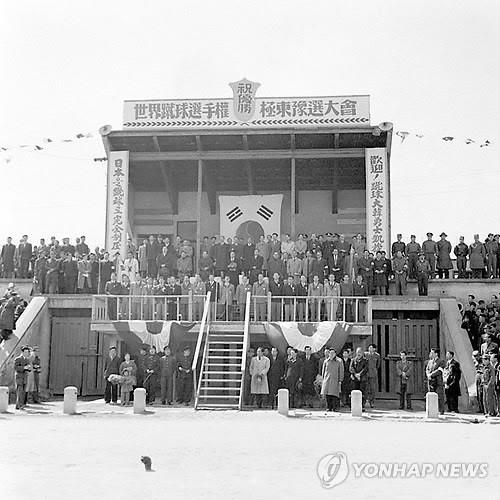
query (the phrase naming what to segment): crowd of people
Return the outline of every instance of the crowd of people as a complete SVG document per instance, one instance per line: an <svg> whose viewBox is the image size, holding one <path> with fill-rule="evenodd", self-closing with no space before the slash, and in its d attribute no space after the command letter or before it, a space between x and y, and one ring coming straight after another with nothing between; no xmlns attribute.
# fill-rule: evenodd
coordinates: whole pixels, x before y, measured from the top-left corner
<svg viewBox="0 0 500 500"><path fill-rule="evenodd" d="M331 274L339 284L345 276L353 283L359 274L366 287L366 294L388 294L390 280L395 281L395 294L405 294L407 279L418 280L420 295L426 295L428 279L454 277L452 254L456 257L456 266L459 280L470 276L475 279L500 277L500 252L499 235L490 233L483 244L475 234L474 241L468 246L462 236L453 248L444 232L436 242L431 232L427 233L427 239L420 244L412 234L406 244L399 233L391 248L391 255L387 255L383 250L372 253L366 247L366 240L360 233L349 240L342 235L328 232L324 235L300 234L295 241L286 233L280 241L278 234L263 236L256 242L249 238L245 242L240 238L204 237L198 257L192 243L178 236L172 241L167 237L151 235L137 244L129 238L126 255L112 254L98 247L91 250L84 236L77 238L73 244L68 237L62 239L62 244L53 236L48 243L42 238L38 245L32 245L25 234L16 247L8 237L0 252L0 271L3 278L34 279L35 293L102 293L113 271L121 282L121 275L127 275L131 283L148 278L155 280L172 277L182 281L183 277L198 274L205 283L211 273L218 277L229 276L233 286L238 286L238 276L246 275L251 285L257 280L259 274L271 278L278 272L281 282L292 276L295 285L299 284L301 276L305 276L307 283L311 283L316 275L322 284Z"/></svg>

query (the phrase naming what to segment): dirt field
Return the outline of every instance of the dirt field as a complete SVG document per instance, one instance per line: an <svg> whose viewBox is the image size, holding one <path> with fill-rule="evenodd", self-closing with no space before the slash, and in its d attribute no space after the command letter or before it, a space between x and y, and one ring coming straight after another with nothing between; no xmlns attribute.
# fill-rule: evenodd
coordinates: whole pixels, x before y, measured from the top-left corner
<svg viewBox="0 0 500 500"><path fill-rule="evenodd" d="M301 418L287 418L270 411L238 412L196 412L188 408L153 408L148 415L133 415L132 409L95 403L79 403L80 415L70 416L61 415L61 403L51 403L29 413L0 415L2 449L0 457L0 499L108 499L257 499L262 498L285 499L329 498L372 499L461 499L484 498L490 500L500 499L500 452L498 447L500 426L489 423L472 424L472 420L424 422L421 414L405 419L389 414L372 414L362 419L353 419L348 414L327 416L320 412ZM488 462L488 477L481 479L443 478L356 478L352 472L343 484L328 490L321 486L316 470L318 461L325 455L340 451L345 452L350 462L428 462ZM143 454L152 457L154 473L146 473L140 459Z"/></svg>

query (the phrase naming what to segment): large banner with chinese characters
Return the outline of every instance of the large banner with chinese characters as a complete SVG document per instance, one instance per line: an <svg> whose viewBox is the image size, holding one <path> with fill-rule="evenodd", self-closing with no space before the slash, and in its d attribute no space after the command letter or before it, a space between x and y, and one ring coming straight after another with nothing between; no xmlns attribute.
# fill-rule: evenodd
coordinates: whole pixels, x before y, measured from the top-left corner
<svg viewBox="0 0 500 500"><path fill-rule="evenodd" d="M267 98L254 96L261 84L244 79L230 84L234 98L198 99L154 100L124 101L124 128L239 128L243 127L264 128L291 127L353 127L370 125L369 96L301 97L279 97Z"/></svg>
<svg viewBox="0 0 500 500"><path fill-rule="evenodd" d="M385 250L390 257L389 215L389 180L386 148L368 148L365 150L366 172L366 190L367 248L372 252Z"/></svg>
<svg viewBox="0 0 500 500"><path fill-rule="evenodd" d="M129 168L129 151L114 151L109 153L108 158L107 193L106 245L106 250L111 253L112 258L118 251L122 259L126 258L128 218L128 190Z"/></svg>

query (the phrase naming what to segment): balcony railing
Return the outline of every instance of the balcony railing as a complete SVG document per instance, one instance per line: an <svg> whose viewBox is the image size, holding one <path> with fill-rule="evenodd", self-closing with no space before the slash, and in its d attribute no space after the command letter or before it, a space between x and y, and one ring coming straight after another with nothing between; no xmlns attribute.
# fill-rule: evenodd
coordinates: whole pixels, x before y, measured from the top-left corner
<svg viewBox="0 0 500 500"><path fill-rule="evenodd" d="M356 296L323 297L273 296L266 296L250 296L250 321L295 321L299 322L342 321L356 323L372 323L372 298ZM132 320L163 321L173 320L178 321L202 321L203 312L206 295L187 295L115 295L93 295L92 321L127 321ZM210 321L244 321L245 317L246 295L245 300L239 304L236 299L231 302L210 301Z"/></svg>

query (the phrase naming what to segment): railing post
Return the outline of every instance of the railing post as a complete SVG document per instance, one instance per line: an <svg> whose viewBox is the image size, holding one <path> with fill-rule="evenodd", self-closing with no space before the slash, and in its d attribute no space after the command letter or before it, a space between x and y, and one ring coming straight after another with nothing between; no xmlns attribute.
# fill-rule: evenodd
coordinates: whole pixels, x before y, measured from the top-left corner
<svg viewBox="0 0 500 500"><path fill-rule="evenodd" d="M189 291L188 302L188 316L187 320L191 322L193 319L193 294L192 290Z"/></svg>
<svg viewBox="0 0 500 500"><path fill-rule="evenodd" d="M271 310L271 294L272 293L268 292L267 301L267 321L272 321Z"/></svg>
<svg viewBox="0 0 500 500"><path fill-rule="evenodd" d="M372 324L372 297L370 296L366 298L367 301L366 306L366 321L370 324Z"/></svg>

